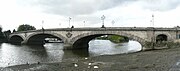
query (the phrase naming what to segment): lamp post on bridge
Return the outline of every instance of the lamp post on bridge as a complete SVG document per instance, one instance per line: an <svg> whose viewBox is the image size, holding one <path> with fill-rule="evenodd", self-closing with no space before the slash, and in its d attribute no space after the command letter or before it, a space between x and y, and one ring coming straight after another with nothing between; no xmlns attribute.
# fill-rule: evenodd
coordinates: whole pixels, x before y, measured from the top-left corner
<svg viewBox="0 0 180 71"><path fill-rule="evenodd" d="M85 28L85 23L87 22L83 21L84 26Z"/></svg>
<svg viewBox="0 0 180 71"><path fill-rule="evenodd" d="M59 23L60 29L61 27L61 23Z"/></svg>
<svg viewBox="0 0 180 71"><path fill-rule="evenodd" d="M113 19L111 23L112 23L112 26L114 26L115 21Z"/></svg>
<svg viewBox="0 0 180 71"><path fill-rule="evenodd" d="M70 27L70 22L72 18L70 16L69 18L69 29Z"/></svg>
<svg viewBox="0 0 180 71"><path fill-rule="evenodd" d="M42 22L42 30L44 34L44 27L43 29L44 21L43 19Z"/></svg>
<svg viewBox="0 0 180 71"><path fill-rule="evenodd" d="M152 18L151 23L152 23L152 27L154 27L154 14L152 14Z"/></svg>
<svg viewBox="0 0 180 71"><path fill-rule="evenodd" d="M152 21L152 28L153 26L152 30L153 28L153 32L152 43L153 41L152 45L152 49L155 49L155 45L156 41L155 34L154 21L154 14L152 14L152 18L151 23Z"/></svg>
<svg viewBox="0 0 180 71"><path fill-rule="evenodd" d="M102 28L106 27L104 25L104 23L105 18L104 14L101 18L102 22Z"/></svg>

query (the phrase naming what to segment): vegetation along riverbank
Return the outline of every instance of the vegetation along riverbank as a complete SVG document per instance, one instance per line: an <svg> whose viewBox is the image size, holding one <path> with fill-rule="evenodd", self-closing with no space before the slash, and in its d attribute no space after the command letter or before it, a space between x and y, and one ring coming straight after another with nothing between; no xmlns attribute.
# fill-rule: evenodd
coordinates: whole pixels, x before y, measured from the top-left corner
<svg viewBox="0 0 180 71"><path fill-rule="evenodd" d="M114 43L118 43L127 42L130 40L126 37L125 37L117 35L103 35L105 36L97 37L96 39L109 40Z"/></svg>

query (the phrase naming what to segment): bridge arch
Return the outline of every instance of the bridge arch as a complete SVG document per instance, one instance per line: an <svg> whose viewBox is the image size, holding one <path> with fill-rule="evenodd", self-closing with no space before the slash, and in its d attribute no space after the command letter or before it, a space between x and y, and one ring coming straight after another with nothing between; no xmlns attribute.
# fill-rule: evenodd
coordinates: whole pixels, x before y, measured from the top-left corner
<svg viewBox="0 0 180 71"><path fill-rule="evenodd" d="M172 35L170 33L164 32L159 33L159 32L155 34L155 39L156 43L158 39L157 37L160 36L164 36L164 39L166 35L166 41L172 41L173 39Z"/></svg>
<svg viewBox="0 0 180 71"><path fill-rule="evenodd" d="M106 35L117 35L127 37L130 39L128 40L135 40L139 42L142 46L143 48L143 44L144 45L146 41L143 39L137 36L134 36L134 35L123 32L104 32L106 33L102 32L97 32L99 31L95 32L81 34L75 37L73 37L71 41L70 41L75 49L78 48L88 47L88 45L89 41L99 36ZM83 47L75 47L79 45L80 45Z"/></svg>
<svg viewBox="0 0 180 71"><path fill-rule="evenodd" d="M166 40L168 40L168 36L165 34L158 34L156 37L156 42L168 41Z"/></svg>
<svg viewBox="0 0 180 71"><path fill-rule="evenodd" d="M9 42L13 44L21 44L22 42L23 41L24 41L23 37L20 35L11 35L13 36L9 37Z"/></svg>
<svg viewBox="0 0 180 71"><path fill-rule="evenodd" d="M28 36L26 40L26 44L31 44L35 45L33 44L38 45L43 45L44 43L45 38L54 37L60 39L64 42L68 41L62 36L62 35L54 33L47 33L43 32L45 33L41 32L39 33L35 33L34 35L34 33Z"/></svg>

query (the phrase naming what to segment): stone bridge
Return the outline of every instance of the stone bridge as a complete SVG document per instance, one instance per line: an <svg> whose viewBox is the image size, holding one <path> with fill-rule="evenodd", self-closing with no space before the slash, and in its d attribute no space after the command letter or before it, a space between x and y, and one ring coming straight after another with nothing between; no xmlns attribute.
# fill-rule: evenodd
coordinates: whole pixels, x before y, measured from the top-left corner
<svg viewBox="0 0 180 71"><path fill-rule="evenodd" d="M154 46L154 43L160 40L166 41L170 41L175 42L173 41L178 41L180 36L180 28L176 27L172 28L162 28L144 27L106 27L104 28L64 28L46 29L36 30L17 32L13 33L10 35L9 36L9 42L14 43L25 44L36 45L38 44L43 45L44 43L45 38L55 37L61 39L64 43L65 49L72 49L88 47L88 45L89 41L97 37L104 35L118 35L122 36L127 37L131 40L133 40L137 41L142 45L143 49L149 48L153 48L153 46L149 46L149 44L153 43Z"/></svg>

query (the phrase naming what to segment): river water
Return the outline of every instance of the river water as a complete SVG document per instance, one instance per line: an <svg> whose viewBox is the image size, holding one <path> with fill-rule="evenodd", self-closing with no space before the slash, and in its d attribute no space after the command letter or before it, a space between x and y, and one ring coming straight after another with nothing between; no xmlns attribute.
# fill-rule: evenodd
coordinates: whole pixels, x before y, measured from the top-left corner
<svg viewBox="0 0 180 71"><path fill-rule="evenodd" d="M65 59L70 59L82 57L90 57L104 55L110 55L126 53L135 52L140 51L142 47L141 46L138 42L134 41L128 41L130 42L116 44L111 42L108 40L91 40L89 43L89 49L87 50L63 50L63 43L47 43L43 46L31 46L21 45L23 46L18 45L14 45L6 43L4 43L0 44L0 67L5 67L15 65L30 63L30 64L33 63L41 62L47 63L60 62Z"/></svg>

